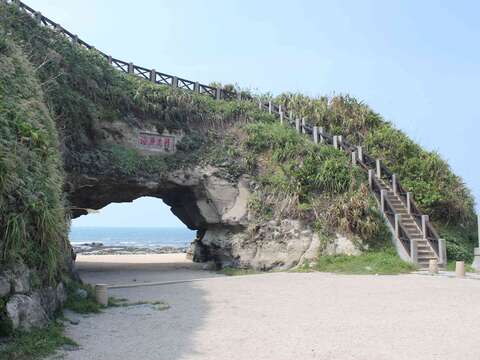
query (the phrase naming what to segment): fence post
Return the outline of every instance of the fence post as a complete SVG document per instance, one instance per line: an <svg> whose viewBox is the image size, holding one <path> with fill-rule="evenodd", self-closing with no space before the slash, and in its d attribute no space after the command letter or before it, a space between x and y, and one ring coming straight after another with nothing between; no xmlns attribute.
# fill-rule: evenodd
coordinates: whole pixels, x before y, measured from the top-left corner
<svg viewBox="0 0 480 360"><path fill-rule="evenodd" d="M282 105L279 105L278 108L278 112L281 113L282 111Z"/></svg>
<svg viewBox="0 0 480 360"><path fill-rule="evenodd" d="M301 130L300 127L300 120L301 119L297 118L296 117L295 121L296 130L299 134Z"/></svg>
<svg viewBox="0 0 480 360"><path fill-rule="evenodd" d="M175 88L178 86L178 78L175 76L173 76L172 79L172 84L171 86Z"/></svg>
<svg viewBox="0 0 480 360"><path fill-rule="evenodd" d="M198 81L196 83L195 81L194 88L194 92L196 93L200 93L200 85Z"/></svg>
<svg viewBox="0 0 480 360"><path fill-rule="evenodd" d="M392 174L392 183L393 191L394 195L397 195L397 179L396 174Z"/></svg>
<svg viewBox="0 0 480 360"><path fill-rule="evenodd" d="M107 59L108 63L108 64L112 65L112 57L110 54Z"/></svg>
<svg viewBox="0 0 480 360"><path fill-rule="evenodd" d="M411 194L412 193L408 192L406 194L406 200L407 204L406 205L408 214L411 214Z"/></svg>
<svg viewBox="0 0 480 360"><path fill-rule="evenodd" d="M427 215L422 215L421 220L422 226L423 238L426 239L427 239L427 225L429 220L429 216Z"/></svg>
<svg viewBox="0 0 480 360"><path fill-rule="evenodd" d="M237 100L240 101L242 100L242 93L239 89L237 92Z"/></svg>
<svg viewBox="0 0 480 360"><path fill-rule="evenodd" d="M221 95L222 89L219 87L217 87L216 90L216 100L220 100L221 99Z"/></svg>
<svg viewBox="0 0 480 360"><path fill-rule="evenodd" d="M357 162L356 151L352 151L351 156L352 154L352 165L356 165Z"/></svg>
<svg viewBox="0 0 480 360"><path fill-rule="evenodd" d="M373 169L369 169L368 172L368 179L369 187L372 191L373 185L373 181L374 171Z"/></svg>
<svg viewBox="0 0 480 360"><path fill-rule="evenodd" d="M73 35L72 42L72 43L76 45L78 42L78 35Z"/></svg>
<svg viewBox="0 0 480 360"><path fill-rule="evenodd" d="M301 121L301 130L302 134L306 134L306 130L305 125L306 123L305 118L302 118Z"/></svg>
<svg viewBox="0 0 480 360"><path fill-rule="evenodd" d="M324 142L324 138L323 135L324 131L323 127L319 127L319 129L320 139L319 139L321 144L325 143Z"/></svg>
<svg viewBox="0 0 480 360"><path fill-rule="evenodd" d="M395 235L398 240L400 233L400 228L401 214L395 214Z"/></svg>
<svg viewBox="0 0 480 360"><path fill-rule="evenodd" d="M156 70L154 69L153 68L150 72L150 81L154 83L156 83Z"/></svg>
<svg viewBox="0 0 480 360"><path fill-rule="evenodd" d="M270 100L268 103L268 110L269 114L272 114L272 103Z"/></svg>
<svg viewBox="0 0 480 360"><path fill-rule="evenodd" d="M381 168L380 161L378 158L376 161L376 170L377 174L376 175L378 179L381 179Z"/></svg>
<svg viewBox="0 0 480 360"><path fill-rule="evenodd" d="M338 139L337 135L334 135L333 138L333 146L336 150L338 147Z"/></svg>
<svg viewBox="0 0 480 360"><path fill-rule="evenodd" d="M313 126L313 139L315 144L318 144L319 141L318 136L318 128L317 126Z"/></svg>
<svg viewBox="0 0 480 360"><path fill-rule="evenodd" d="M337 136L338 146L341 147L341 145L343 142L343 135L339 135Z"/></svg>
<svg viewBox="0 0 480 360"><path fill-rule="evenodd" d="M358 159L362 164L363 162L363 150L362 146L357 146L358 158Z"/></svg>
<svg viewBox="0 0 480 360"><path fill-rule="evenodd" d="M283 126L284 122L284 113L282 112L279 113L280 117L280 122Z"/></svg>
<svg viewBox="0 0 480 360"><path fill-rule="evenodd" d="M385 213L385 201L387 190L381 190L381 212L384 213Z"/></svg>
<svg viewBox="0 0 480 360"><path fill-rule="evenodd" d="M131 61L128 65L128 72L129 74L133 74L134 72L134 66L132 62Z"/></svg>
<svg viewBox="0 0 480 360"><path fill-rule="evenodd" d="M35 20L40 26L41 22L42 16L41 12L36 11L34 16L35 18Z"/></svg>

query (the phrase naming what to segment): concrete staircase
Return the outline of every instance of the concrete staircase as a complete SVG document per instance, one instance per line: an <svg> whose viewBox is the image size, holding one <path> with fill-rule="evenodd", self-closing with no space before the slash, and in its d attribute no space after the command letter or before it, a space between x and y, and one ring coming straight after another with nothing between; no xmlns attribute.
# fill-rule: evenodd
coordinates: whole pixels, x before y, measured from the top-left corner
<svg viewBox="0 0 480 360"><path fill-rule="evenodd" d="M380 180L381 190L383 190L396 215L399 215L399 220L402 226L411 242L411 247L410 252L416 255L416 259L413 259L421 268L428 267L430 259L435 259L442 265L442 261L430 244L424 235L422 229L418 224L406 205L401 198L384 180ZM395 229L393 229L396 237ZM413 258L411 254L409 258Z"/></svg>

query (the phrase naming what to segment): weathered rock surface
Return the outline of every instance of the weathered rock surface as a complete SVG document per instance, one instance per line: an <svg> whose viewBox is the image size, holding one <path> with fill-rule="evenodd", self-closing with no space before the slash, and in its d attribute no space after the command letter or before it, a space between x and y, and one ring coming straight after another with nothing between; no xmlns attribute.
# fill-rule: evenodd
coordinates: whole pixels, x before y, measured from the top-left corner
<svg viewBox="0 0 480 360"><path fill-rule="evenodd" d="M314 259L319 255L320 243L318 236L309 225L298 220L286 219L279 221L272 221L254 225L253 218L248 209L248 201L251 194L249 176L243 175L235 183L218 176L219 169L211 166L180 170L173 172L166 177L157 179L153 177L147 180L142 178L111 178L77 177L72 183L70 197L73 204L78 207L99 209L111 202L131 201L141 196L151 196L160 198L171 207L172 212L190 228L198 230L200 234L189 251L194 261L205 261L214 260L218 266L252 267L258 269L288 269L304 261ZM354 254L358 252L354 244L345 237L338 236L328 247L327 254L335 254L339 253Z"/></svg>
<svg viewBox="0 0 480 360"><path fill-rule="evenodd" d="M69 199L74 209L73 216L77 217L86 213L83 209L100 209L113 202L129 202L143 196L148 196L160 198L171 207L171 211L188 227L193 230L198 230L198 234L189 252L194 261L213 261L219 266L229 266L252 267L257 269L288 268L317 257L320 247L320 240L308 224L293 219L285 219L258 224L253 214L249 213L248 205L253 189L257 186L249 175L225 176L222 166L198 165L161 173L144 171L139 175L123 175L105 168L98 173L67 173L68 183L67 190ZM92 146L113 144L138 151L147 156L158 156L158 152L150 152L146 149L138 149L135 143L138 136L144 129L139 129L135 126L103 124L98 130L97 143L91 142ZM329 252L354 251L346 245L341 243ZM164 154L160 156L176 156L172 154ZM148 128L152 133L155 128Z"/></svg>
<svg viewBox="0 0 480 360"><path fill-rule="evenodd" d="M14 329L28 330L34 327L41 327L47 324L48 320L47 314L42 306L40 295L36 294L30 296L18 294L10 298L6 306L7 317L11 322Z"/></svg>
<svg viewBox="0 0 480 360"><path fill-rule="evenodd" d="M7 321L12 325L13 329L28 330L34 327L41 327L47 324L48 320L52 318L57 310L65 303L67 295L64 285L60 282L56 287L38 288L34 288L32 281L33 273L28 267L23 264L17 264L8 269L4 269L0 274L0 295L6 300L5 313L1 316L5 316Z"/></svg>

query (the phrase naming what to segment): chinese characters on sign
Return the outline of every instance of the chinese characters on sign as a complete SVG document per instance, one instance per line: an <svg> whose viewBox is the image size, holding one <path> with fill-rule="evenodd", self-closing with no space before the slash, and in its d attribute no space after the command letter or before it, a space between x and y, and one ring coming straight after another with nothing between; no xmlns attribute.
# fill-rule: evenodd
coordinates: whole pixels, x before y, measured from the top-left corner
<svg viewBox="0 0 480 360"><path fill-rule="evenodd" d="M163 152L170 153L175 152L175 136L161 135L159 134L143 132L139 134L138 143L139 147L143 149Z"/></svg>

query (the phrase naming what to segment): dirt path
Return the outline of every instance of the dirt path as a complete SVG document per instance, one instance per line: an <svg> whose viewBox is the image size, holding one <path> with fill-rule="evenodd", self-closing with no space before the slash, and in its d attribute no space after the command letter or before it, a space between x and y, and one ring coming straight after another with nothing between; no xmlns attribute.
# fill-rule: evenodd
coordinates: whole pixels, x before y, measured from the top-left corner
<svg viewBox="0 0 480 360"><path fill-rule="evenodd" d="M215 276L198 282L154 287L143 287L113 290L112 295L133 300L165 300L171 307L167 310L160 311L149 305L107 309L103 314L80 318L80 324L68 326L67 333L82 346L80 350L65 352L65 358L73 360L133 359L144 360L243 360L252 359L259 360L332 359L347 360L446 359L479 360L480 353L480 281L414 275L392 276L343 276L318 273L278 273L237 277L222 277L177 262L171 270L164 264L160 275L148 270L142 264L121 270L104 267L102 271L93 272L95 265L80 266L84 277L93 282L103 282L107 279L126 282L134 276L138 279L166 279Z"/></svg>

